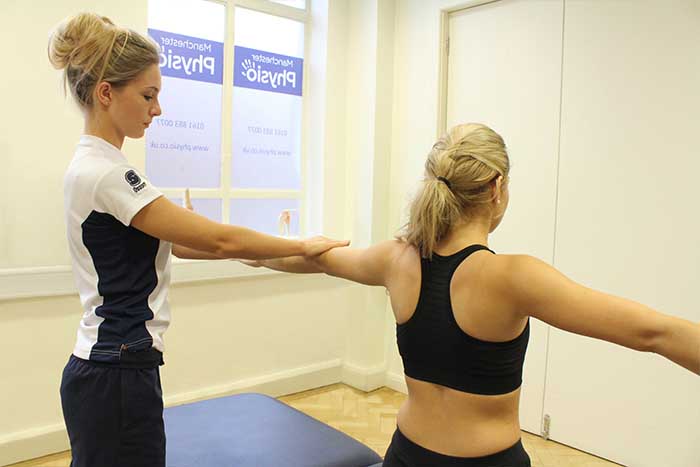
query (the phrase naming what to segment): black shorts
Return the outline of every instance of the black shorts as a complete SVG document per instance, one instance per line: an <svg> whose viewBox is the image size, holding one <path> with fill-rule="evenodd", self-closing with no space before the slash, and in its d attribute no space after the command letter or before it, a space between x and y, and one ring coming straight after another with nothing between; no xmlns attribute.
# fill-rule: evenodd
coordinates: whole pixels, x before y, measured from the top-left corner
<svg viewBox="0 0 700 467"><path fill-rule="evenodd" d="M165 440L162 393L159 368L123 368L100 365L71 356L64 370L60 390L63 413L70 441L72 453L71 467L165 467Z"/></svg>
<svg viewBox="0 0 700 467"><path fill-rule="evenodd" d="M513 446L503 451L483 457L456 457L444 455L419 446L404 436L397 427L383 462L383 467L530 467L531 463L528 455L524 449L520 440Z"/></svg>

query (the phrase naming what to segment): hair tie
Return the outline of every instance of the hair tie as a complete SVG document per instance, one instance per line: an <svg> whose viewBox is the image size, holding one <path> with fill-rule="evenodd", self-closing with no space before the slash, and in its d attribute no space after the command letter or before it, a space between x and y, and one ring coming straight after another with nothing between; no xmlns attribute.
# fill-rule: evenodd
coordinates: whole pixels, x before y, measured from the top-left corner
<svg viewBox="0 0 700 467"><path fill-rule="evenodd" d="M440 176L438 176L437 179L438 180L442 182L451 190L451 185L449 181L444 177Z"/></svg>

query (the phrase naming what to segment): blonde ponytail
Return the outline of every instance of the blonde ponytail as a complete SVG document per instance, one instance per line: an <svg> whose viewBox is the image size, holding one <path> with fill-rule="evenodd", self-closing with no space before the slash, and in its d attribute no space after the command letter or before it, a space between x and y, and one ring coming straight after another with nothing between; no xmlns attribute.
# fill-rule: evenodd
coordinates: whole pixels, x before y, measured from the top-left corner
<svg viewBox="0 0 700 467"><path fill-rule="evenodd" d="M507 177L510 167L508 157L503 139L496 132L484 125L471 123L457 126L441 137L434 145L426 160L423 184L410 207L409 221L404 227L403 238L418 249L422 257L430 258L437 245L460 219L467 217L480 207L492 201L491 182L499 176Z"/></svg>

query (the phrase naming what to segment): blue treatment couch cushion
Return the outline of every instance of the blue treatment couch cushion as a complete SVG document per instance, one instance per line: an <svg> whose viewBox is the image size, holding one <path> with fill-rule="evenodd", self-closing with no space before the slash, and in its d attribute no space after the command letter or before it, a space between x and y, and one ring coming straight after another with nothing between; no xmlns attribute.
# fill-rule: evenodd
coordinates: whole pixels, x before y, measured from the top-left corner
<svg viewBox="0 0 700 467"><path fill-rule="evenodd" d="M239 394L165 409L164 414L167 443L167 467L366 467L381 463L381 457L364 445L343 433L300 412L273 398L260 394Z"/></svg>

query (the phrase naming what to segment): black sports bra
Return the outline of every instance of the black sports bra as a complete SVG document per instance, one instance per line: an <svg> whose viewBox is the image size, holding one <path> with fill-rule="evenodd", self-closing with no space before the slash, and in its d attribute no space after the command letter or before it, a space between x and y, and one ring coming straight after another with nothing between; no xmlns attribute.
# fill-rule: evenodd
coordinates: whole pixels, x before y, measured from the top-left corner
<svg viewBox="0 0 700 467"><path fill-rule="evenodd" d="M450 295L450 283L455 270L468 256L477 251L486 250L493 252L483 245L473 245L449 256L433 255L432 260L422 258L421 263L422 278L419 300L414 314L407 322L397 325L397 343L403 361L405 374L412 378L434 383L465 392L484 395L497 395L511 392L521 386L523 365L529 338L529 320L521 335L511 341L501 342L488 342L477 339L467 334L458 326L453 313Z"/></svg>

